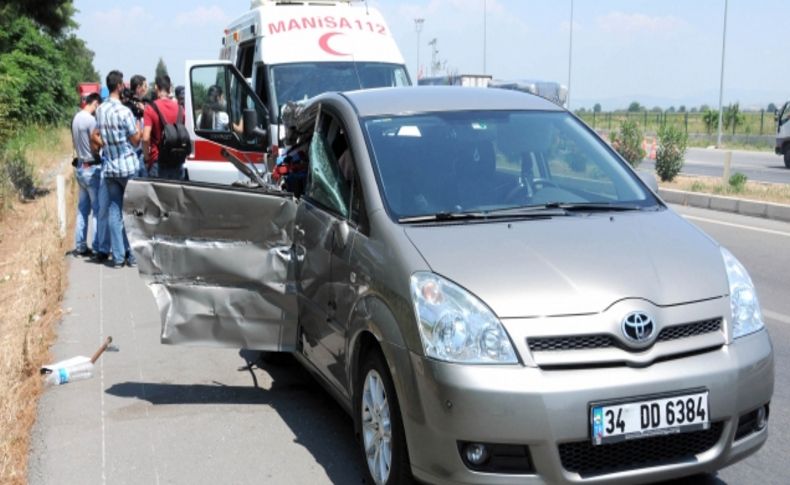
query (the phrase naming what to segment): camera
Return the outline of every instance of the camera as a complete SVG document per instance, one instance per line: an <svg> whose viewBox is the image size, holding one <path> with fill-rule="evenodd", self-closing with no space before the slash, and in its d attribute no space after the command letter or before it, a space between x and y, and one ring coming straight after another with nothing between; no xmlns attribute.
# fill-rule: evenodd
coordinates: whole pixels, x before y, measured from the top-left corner
<svg viewBox="0 0 790 485"><path fill-rule="evenodd" d="M144 112L139 106L144 101L137 97L133 91L129 88L124 88L121 94L120 99L122 104L131 110L135 118L139 119L143 118Z"/></svg>

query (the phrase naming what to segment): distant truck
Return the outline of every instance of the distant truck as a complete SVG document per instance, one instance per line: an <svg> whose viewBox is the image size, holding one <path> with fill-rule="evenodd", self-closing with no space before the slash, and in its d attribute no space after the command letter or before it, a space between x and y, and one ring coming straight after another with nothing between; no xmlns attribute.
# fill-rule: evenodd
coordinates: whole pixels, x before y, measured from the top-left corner
<svg viewBox="0 0 790 485"><path fill-rule="evenodd" d="M785 167L790 168L790 101L787 101L781 109L776 112L777 130L775 150L776 154L783 155Z"/></svg>
<svg viewBox="0 0 790 485"><path fill-rule="evenodd" d="M220 149L232 138L233 154L265 173L270 170L254 149L237 136L242 126L241 115L245 109L254 109L266 135L264 140L273 158L284 143L285 130L282 121L282 109L289 101L301 101L326 92L412 85L402 55L382 15L372 6L353 4L348 0L252 0L250 10L228 24L222 34L219 61L189 61L186 72L186 125L193 139L194 153L185 163L189 180L228 184L244 178L225 157Z"/></svg>
<svg viewBox="0 0 790 485"><path fill-rule="evenodd" d="M525 92L537 95L549 100L560 106L566 107L568 94L567 87L557 82L549 81L525 80L492 80L489 84L489 88L496 88L514 90Z"/></svg>
<svg viewBox="0 0 790 485"><path fill-rule="evenodd" d="M423 86L436 86L434 85L449 86L476 87L487 87L492 80L492 75L468 74L451 74L453 75L437 76L418 79L418 85Z"/></svg>
<svg viewBox="0 0 790 485"><path fill-rule="evenodd" d="M82 82L77 85L77 92L80 97L80 108L83 108L85 106L87 97L91 94L95 93L99 93L101 89L100 83L92 82Z"/></svg>

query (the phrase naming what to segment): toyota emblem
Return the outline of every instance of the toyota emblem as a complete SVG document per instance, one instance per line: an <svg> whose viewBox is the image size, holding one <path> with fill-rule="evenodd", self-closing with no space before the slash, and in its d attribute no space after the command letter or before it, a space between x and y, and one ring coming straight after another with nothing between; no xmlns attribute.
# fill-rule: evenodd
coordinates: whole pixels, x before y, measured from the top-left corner
<svg viewBox="0 0 790 485"><path fill-rule="evenodd" d="M654 335L656 326L652 318L646 312L630 312L622 321L622 331L626 338L631 341L637 343L647 343Z"/></svg>

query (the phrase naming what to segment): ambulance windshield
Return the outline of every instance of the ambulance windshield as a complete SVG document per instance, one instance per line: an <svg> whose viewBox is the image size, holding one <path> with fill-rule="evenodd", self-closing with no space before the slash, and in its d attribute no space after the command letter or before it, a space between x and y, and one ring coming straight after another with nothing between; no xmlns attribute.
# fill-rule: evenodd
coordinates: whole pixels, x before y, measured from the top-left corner
<svg viewBox="0 0 790 485"><path fill-rule="evenodd" d="M287 101L301 101L326 92L337 92L384 87L409 86L410 82L403 65L373 62L308 62L304 63L280 64L271 67L270 77L274 91L274 95L280 109Z"/></svg>

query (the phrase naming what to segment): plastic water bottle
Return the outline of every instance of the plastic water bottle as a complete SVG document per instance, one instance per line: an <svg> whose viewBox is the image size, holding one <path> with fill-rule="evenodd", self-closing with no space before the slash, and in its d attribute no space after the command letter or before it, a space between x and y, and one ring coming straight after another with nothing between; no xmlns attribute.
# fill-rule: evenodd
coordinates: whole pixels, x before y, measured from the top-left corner
<svg viewBox="0 0 790 485"><path fill-rule="evenodd" d="M45 374L44 381L46 385L60 385L74 381L88 379L93 376L94 366L89 357L79 356L50 365L44 367Z"/></svg>

